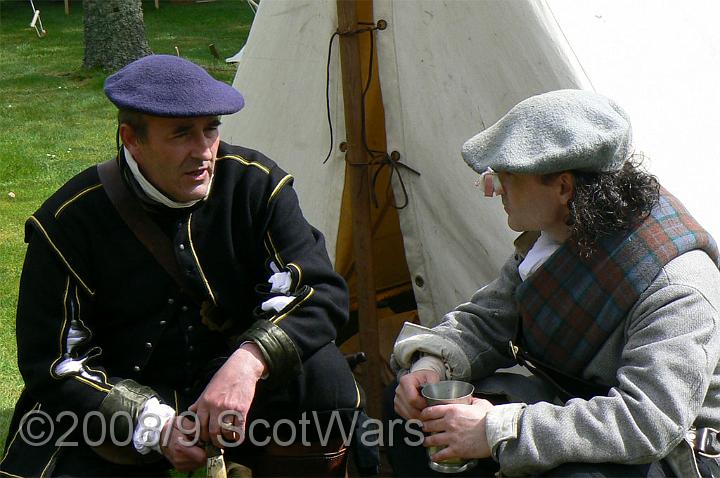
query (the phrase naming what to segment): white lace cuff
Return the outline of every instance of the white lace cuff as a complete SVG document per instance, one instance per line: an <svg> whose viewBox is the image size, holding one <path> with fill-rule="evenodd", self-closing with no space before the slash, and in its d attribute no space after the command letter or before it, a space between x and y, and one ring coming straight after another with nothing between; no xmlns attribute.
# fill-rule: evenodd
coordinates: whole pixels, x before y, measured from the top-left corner
<svg viewBox="0 0 720 478"><path fill-rule="evenodd" d="M161 453L160 444L161 433L166 423L175 416L175 410L171 407L165 404L161 404L157 398L151 397L144 405L133 434L133 445L138 452L144 455L148 454L152 450Z"/></svg>

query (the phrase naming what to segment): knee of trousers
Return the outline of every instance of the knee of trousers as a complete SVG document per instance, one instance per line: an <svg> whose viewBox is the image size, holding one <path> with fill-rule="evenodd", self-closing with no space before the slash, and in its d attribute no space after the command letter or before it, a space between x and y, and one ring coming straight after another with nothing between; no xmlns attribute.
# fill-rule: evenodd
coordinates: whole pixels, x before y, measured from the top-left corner
<svg viewBox="0 0 720 478"><path fill-rule="evenodd" d="M282 387L266 388L259 382L256 398L253 403L256 413L265 414L264 410L278 410L283 409L283 414L294 415L304 412L331 412L335 410L343 410L352 411L362 407L360 392L346 359L338 349L334 343L328 343L303 361L301 372Z"/></svg>
<svg viewBox="0 0 720 478"><path fill-rule="evenodd" d="M299 390L301 411L312 410L320 411L343 410L355 410L361 406L361 397L359 388L346 359L333 342L324 346L303 362L302 371L296 382Z"/></svg>

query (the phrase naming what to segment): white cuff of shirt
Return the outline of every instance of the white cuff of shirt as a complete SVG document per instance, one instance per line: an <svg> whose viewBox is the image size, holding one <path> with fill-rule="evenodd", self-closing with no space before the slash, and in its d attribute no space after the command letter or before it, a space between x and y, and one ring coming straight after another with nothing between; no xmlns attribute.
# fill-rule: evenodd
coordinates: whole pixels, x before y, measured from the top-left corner
<svg viewBox="0 0 720 478"><path fill-rule="evenodd" d="M153 397L147 400L139 417L133 435L133 445L138 452L145 455L154 450L155 451L162 454L160 446L161 433L166 423L175 416L175 410L171 407L165 404L161 404L157 398Z"/></svg>
<svg viewBox="0 0 720 478"><path fill-rule="evenodd" d="M512 403L494 406L486 415L486 436L491 452L493 458L499 462L499 452L500 446L507 440L518 438L519 420L523 412L527 405L523 403Z"/></svg>
<svg viewBox="0 0 720 478"><path fill-rule="evenodd" d="M410 369L410 373L420 370L428 370L435 371L439 375L441 380L445 380L447 378L446 367L444 361L438 357L431 355L422 355L418 360L414 362Z"/></svg>

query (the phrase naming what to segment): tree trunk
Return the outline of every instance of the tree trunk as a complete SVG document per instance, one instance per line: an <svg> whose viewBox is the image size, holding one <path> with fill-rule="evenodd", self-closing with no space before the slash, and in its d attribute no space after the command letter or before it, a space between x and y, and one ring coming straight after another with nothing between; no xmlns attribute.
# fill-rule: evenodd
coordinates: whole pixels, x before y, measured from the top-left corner
<svg viewBox="0 0 720 478"><path fill-rule="evenodd" d="M83 0L85 53L83 67L88 68L100 67L105 70L114 71L141 57L151 54L146 38L145 33L141 0Z"/></svg>

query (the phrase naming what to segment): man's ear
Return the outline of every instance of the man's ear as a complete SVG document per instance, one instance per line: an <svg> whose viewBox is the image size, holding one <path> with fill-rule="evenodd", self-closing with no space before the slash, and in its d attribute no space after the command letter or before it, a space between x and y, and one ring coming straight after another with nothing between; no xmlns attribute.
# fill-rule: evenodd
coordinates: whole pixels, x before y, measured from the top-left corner
<svg viewBox="0 0 720 478"><path fill-rule="evenodd" d="M556 180L556 183L559 189L560 200L563 205L567 205L573 197L574 189L574 177L572 173L566 171L559 174Z"/></svg>
<svg viewBox="0 0 720 478"><path fill-rule="evenodd" d="M134 157L140 141L136 133L132 127L126 123L122 123L119 127L119 133L122 144L125 145Z"/></svg>

